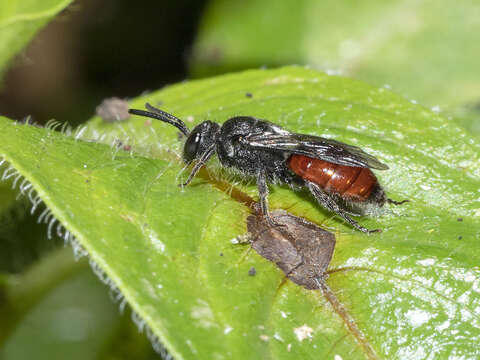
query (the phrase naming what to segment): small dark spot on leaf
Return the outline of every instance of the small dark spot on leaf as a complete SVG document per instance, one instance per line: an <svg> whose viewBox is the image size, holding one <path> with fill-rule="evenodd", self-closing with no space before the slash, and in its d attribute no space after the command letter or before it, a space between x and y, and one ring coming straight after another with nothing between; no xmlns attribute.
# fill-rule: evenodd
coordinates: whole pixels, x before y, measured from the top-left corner
<svg viewBox="0 0 480 360"><path fill-rule="evenodd" d="M221 253L220 252L219 256L223 256L225 254Z"/></svg>
<svg viewBox="0 0 480 360"><path fill-rule="evenodd" d="M249 277L250 276L254 276L256 275L256 271L255 267L251 267L248 272Z"/></svg>
<svg viewBox="0 0 480 360"><path fill-rule="evenodd" d="M106 122L111 122L122 121L128 119L130 115L129 116L128 110L129 106L127 101L116 97L111 97L113 98L108 98L103 100L101 104L96 107L96 114L100 117Z"/></svg>
<svg viewBox="0 0 480 360"><path fill-rule="evenodd" d="M86 178L85 183L89 183L90 181L91 180L87 179Z"/></svg>
<svg viewBox="0 0 480 360"><path fill-rule="evenodd" d="M458 236L458 240L462 240L463 238L463 236Z"/></svg>
<svg viewBox="0 0 480 360"><path fill-rule="evenodd" d="M457 218L458 223L459 222L462 222L463 220L463 218Z"/></svg>
<svg viewBox="0 0 480 360"><path fill-rule="evenodd" d="M263 257L275 263L286 275L291 281L308 289L319 289L319 279L325 278L325 273L332 257L335 245L335 236L331 233L304 219L292 215L284 211L275 211L270 214L277 226L273 226L261 215L252 215L247 218L247 227L250 234L252 247Z"/></svg>
<svg viewBox="0 0 480 360"><path fill-rule="evenodd" d="M248 91L245 95L246 97L251 98L253 97L253 94L249 92Z"/></svg>

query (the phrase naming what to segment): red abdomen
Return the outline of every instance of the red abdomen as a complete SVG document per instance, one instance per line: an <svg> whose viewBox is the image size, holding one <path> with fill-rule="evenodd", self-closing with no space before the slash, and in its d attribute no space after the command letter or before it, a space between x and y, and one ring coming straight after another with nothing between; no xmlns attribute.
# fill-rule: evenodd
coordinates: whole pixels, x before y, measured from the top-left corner
<svg viewBox="0 0 480 360"><path fill-rule="evenodd" d="M292 155L287 161L288 167L296 174L302 178L317 184L328 193L335 193L346 199L359 201L363 201L367 200L377 183L377 179L369 168L355 167L335 164L329 162L300 155Z"/></svg>

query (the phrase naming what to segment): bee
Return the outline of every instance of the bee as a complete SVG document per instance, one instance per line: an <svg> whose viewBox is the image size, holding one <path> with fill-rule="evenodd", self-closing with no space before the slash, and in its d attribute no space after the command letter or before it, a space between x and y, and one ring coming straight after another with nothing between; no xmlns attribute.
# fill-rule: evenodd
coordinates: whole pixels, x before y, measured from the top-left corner
<svg viewBox="0 0 480 360"><path fill-rule="evenodd" d="M183 159L186 164L195 163L185 183L180 185L187 186L201 169L215 153L222 166L236 170L243 175L255 177L258 188L261 211L271 225L276 224L269 214L268 203L269 183L287 184L294 189L307 188L318 202L328 210L335 213L356 229L365 233L378 232L382 229L369 230L352 219L350 215L365 215L367 206L381 207L386 203L399 205L409 200L397 201L388 198L371 169L387 170L388 166L384 164L358 147L330 139L311 135L292 133L273 123L250 116L236 116L229 119L222 125L208 120L203 122L190 131L183 121L173 115L147 104L145 106L147 110L129 109L129 113L160 120L177 127L186 138L183 151Z"/></svg>

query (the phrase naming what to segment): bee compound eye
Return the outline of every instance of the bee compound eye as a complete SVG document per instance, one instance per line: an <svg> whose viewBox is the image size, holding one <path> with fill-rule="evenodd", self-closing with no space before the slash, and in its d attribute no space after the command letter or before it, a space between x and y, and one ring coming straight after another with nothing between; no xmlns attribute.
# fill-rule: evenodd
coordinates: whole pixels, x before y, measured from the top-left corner
<svg viewBox="0 0 480 360"><path fill-rule="evenodd" d="M199 146L201 138L201 134L199 133L192 133L187 139L184 146L184 159L187 163L192 161L195 159L199 149Z"/></svg>

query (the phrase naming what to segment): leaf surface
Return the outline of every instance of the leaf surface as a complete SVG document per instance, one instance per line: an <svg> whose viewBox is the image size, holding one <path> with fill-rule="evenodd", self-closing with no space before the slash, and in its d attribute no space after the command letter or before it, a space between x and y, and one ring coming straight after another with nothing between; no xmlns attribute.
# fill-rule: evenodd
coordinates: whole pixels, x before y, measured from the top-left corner
<svg viewBox="0 0 480 360"><path fill-rule="evenodd" d="M361 147L389 165L390 170L376 173L389 195L397 201L407 197L411 202L401 207L387 208L377 217L358 219L364 226L384 229L383 233L369 236L353 230L319 207L308 194L280 186L271 186L270 206L307 218L335 233L337 242L327 283L362 333L354 335L343 319L319 291L309 291L285 280L282 272L246 246L233 245L230 240L246 233L247 206L220 190L219 182L226 182L256 199L256 186L223 171L215 160L207 166L213 180L204 174L183 190L176 185L188 174L179 175L181 145L175 127L138 117L113 124L95 118L73 137L0 119L0 153L33 184L37 191L59 221L73 233L92 258L122 292L129 303L175 358L232 358L311 359L341 357L345 359L366 358L365 343L381 358L437 358L478 356L480 290L479 273L480 207L479 198L480 178L479 143L446 119L385 89L299 67L272 70L257 70L179 84L135 100L131 107L140 108L147 101L185 120L190 127L206 119L222 122L235 115L249 115L267 119L293 131L334 138ZM298 333L305 324L312 336L300 342ZM251 266L256 268L256 276L247 275Z"/></svg>
<svg viewBox="0 0 480 360"><path fill-rule="evenodd" d="M241 69L292 63L309 65L361 79L380 86L387 84L397 92L426 105L439 107L443 111L465 104L478 103L480 88L478 34L480 30L480 3L467 0L453 2L445 0L426 0L422 1L400 0L391 1L371 0L359 2L329 0L325 1L307 0L292 2L281 2L273 0L260 1L252 0L239 2L222 0L211 2L206 10L194 51L195 56L194 71L198 73L210 73L227 69Z"/></svg>

